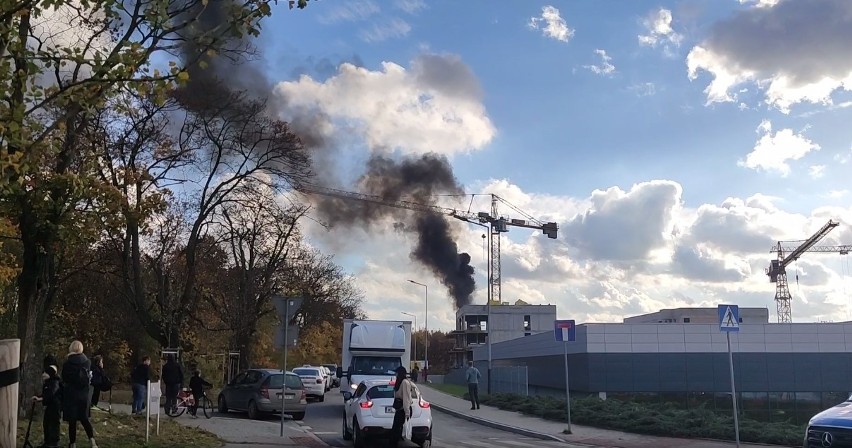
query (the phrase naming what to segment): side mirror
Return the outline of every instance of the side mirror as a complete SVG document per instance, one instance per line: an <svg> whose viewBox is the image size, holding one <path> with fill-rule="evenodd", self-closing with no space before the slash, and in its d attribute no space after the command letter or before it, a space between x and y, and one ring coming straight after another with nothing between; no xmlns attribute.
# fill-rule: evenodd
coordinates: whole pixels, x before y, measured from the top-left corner
<svg viewBox="0 0 852 448"><path fill-rule="evenodd" d="M339 378L346 376L343 372L343 371L342 367L337 367L336 370L336 376Z"/></svg>
<svg viewBox="0 0 852 448"><path fill-rule="evenodd" d="M342 392L342 393L344 401L349 401L352 397L352 393L348 391L347 391Z"/></svg>

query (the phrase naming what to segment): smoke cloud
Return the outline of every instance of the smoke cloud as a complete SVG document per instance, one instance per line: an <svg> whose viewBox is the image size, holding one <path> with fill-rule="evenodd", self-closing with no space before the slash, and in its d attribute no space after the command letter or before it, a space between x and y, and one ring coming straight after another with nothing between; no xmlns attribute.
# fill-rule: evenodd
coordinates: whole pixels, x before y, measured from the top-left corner
<svg viewBox="0 0 852 448"><path fill-rule="evenodd" d="M242 92L252 99L267 99L268 114L275 117L287 116L289 127L311 153L313 171L317 176L317 184L338 185L330 168L336 153L332 136L334 128L328 114L314 108L290 105L286 96L273 95L273 86L263 71L261 54L251 41L237 36L222 36L223 49L215 54L208 54L198 42L212 31L225 27L234 17L234 8L240 8L240 0L209 1L203 8L200 1L187 15L199 18L185 33L181 55L190 75L188 84L181 87L178 97L190 108L194 104L216 104L235 92ZM394 219L396 229L412 236L415 246L410 255L412 259L429 268L447 288L457 307L470 303L475 286L470 255L458 251L449 217L438 212L415 212L368 202L313 196L318 215L331 227L354 226L369 228L381 220ZM434 154L410 157L399 161L373 153L356 185L358 192L377 196L388 203L404 200L434 206L437 194L463 194L463 189L458 183L447 158ZM330 74L329 63L322 59L321 68ZM356 54L352 59L360 61Z"/></svg>
<svg viewBox="0 0 852 448"><path fill-rule="evenodd" d="M474 269L470 265L471 257L466 253L459 253L448 216L437 212L416 212L375 203L327 197L317 198L317 209L321 219L325 220L329 226L357 225L367 229L379 222L389 218L397 220L394 229L416 236L416 243L411 253L411 258L429 268L447 288L457 308L470 303L472 294L475 288ZM435 154L426 154L419 157L411 157L398 161L379 155L372 155L367 164L367 170L358 181L358 192L379 197L384 202L410 201L418 204L435 205L435 196L443 194L463 194L463 190L452 173L452 169L446 157Z"/></svg>

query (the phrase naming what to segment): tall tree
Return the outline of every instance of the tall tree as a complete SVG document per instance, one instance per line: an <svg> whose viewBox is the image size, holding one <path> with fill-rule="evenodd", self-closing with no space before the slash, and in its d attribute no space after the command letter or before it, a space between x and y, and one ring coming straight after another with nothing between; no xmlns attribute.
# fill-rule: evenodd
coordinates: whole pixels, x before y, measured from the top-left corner
<svg viewBox="0 0 852 448"><path fill-rule="evenodd" d="M21 390L22 397L34 393L39 363L36 358L41 342L36 335L54 301L56 261L64 240L82 227L78 219L87 216L79 212L78 204L96 196L100 188L86 172L88 145L80 144L79 133L90 121L92 109L102 104L116 85L128 85L163 98L171 82L188 80L187 66L209 51L215 51L227 36L233 34L257 34L260 19L270 13L269 0L233 0L233 7L225 22L199 33L193 26L210 0L113 0L91 1L53 0L0 0L0 175L0 193L4 202L12 209L21 240L23 253L18 278L18 336L22 341L21 353L25 376ZM192 41L196 53L161 72L151 67L154 53L173 54L186 41ZM102 197L92 203L102 204L106 199Z"/></svg>

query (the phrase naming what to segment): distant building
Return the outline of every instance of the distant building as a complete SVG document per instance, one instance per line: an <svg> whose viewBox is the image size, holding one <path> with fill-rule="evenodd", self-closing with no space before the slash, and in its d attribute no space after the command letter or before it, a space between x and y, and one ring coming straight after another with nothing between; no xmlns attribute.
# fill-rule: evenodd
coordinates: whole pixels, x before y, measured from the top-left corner
<svg viewBox="0 0 852 448"><path fill-rule="evenodd" d="M557 343L550 327L546 333L492 344L492 369L520 366L526 373L516 378L530 394L564 395L564 347L567 351L572 394L672 403L683 408L704 407L730 413L730 376L725 334L719 330L717 310L683 308L627 318L624 323L589 323L576 326L576 342ZM730 335L741 412L747 417L765 421L792 421L802 424L819 411L841 402L852 392L852 322L830 323L769 323L765 309L740 308L742 323L739 332ZM487 354L484 347L476 347L473 357L483 376L487 375ZM463 375L459 374L450 378L450 382L463 381ZM494 383L496 392L504 386Z"/></svg>
<svg viewBox="0 0 852 448"><path fill-rule="evenodd" d="M652 313L629 317L623 319L624 324L662 323L701 324L714 324L718 323L718 310L715 308L685 308L665 309ZM740 323L747 324L765 324L769 323L769 310L766 308L747 308L739 307L739 313Z"/></svg>
<svg viewBox="0 0 852 448"><path fill-rule="evenodd" d="M552 332L554 323L556 319L556 305L531 305L519 300L513 306L507 303L491 305L491 322L489 326L488 305L465 305L456 311L456 329L450 333L455 342L452 352L455 367L463 367L472 357L472 352L475 347L485 346L490 336L492 344L545 332Z"/></svg>

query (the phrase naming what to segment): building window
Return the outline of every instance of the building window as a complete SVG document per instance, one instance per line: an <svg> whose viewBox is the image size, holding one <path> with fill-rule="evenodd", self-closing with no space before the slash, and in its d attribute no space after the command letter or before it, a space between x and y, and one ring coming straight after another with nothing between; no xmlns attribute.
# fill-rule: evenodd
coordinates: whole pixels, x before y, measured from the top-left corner
<svg viewBox="0 0 852 448"><path fill-rule="evenodd" d="M531 331L531 322L530 315L525 315L524 318L524 331Z"/></svg>
<svg viewBox="0 0 852 448"><path fill-rule="evenodd" d="M690 319L691 320L689 317L685 317L684 319L683 317L683 322L686 323L690 323Z"/></svg>
<svg viewBox="0 0 852 448"><path fill-rule="evenodd" d="M739 323L742 323L743 321L742 317L741 317L738 319Z"/></svg>

